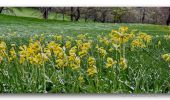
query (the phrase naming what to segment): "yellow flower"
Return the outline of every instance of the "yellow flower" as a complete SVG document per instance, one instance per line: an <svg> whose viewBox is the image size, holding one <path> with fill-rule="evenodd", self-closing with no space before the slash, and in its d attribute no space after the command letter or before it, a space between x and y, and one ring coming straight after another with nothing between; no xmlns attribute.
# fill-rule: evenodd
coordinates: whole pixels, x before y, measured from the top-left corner
<svg viewBox="0 0 170 100"><path fill-rule="evenodd" d="M80 64L80 58L78 57L76 57L75 62L75 63L79 68Z"/></svg>
<svg viewBox="0 0 170 100"><path fill-rule="evenodd" d="M3 58L8 56L6 52L6 43L4 42L0 42L0 53L1 61L0 62L1 62Z"/></svg>
<svg viewBox="0 0 170 100"><path fill-rule="evenodd" d="M84 50L80 50L82 51L78 51L80 52L78 53L80 57L81 58L82 58L87 55L88 51Z"/></svg>
<svg viewBox="0 0 170 100"><path fill-rule="evenodd" d="M163 54L162 57L165 61L170 63L170 54Z"/></svg>
<svg viewBox="0 0 170 100"><path fill-rule="evenodd" d="M145 46L142 41L141 39L136 39L132 41L131 44L132 48L137 47L139 47L144 48Z"/></svg>
<svg viewBox="0 0 170 100"><path fill-rule="evenodd" d="M55 39L58 41L61 41L62 40L62 36L60 35L55 35Z"/></svg>
<svg viewBox="0 0 170 100"><path fill-rule="evenodd" d="M89 50L91 46L91 42L86 42L88 43L84 43L79 45L79 51L80 49L79 54L79 55L81 58L88 54L88 50Z"/></svg>
<svg viewBox="0 0 170 100"><path fill-rule="evenodd" d="M74 61L76 57L76 54L73 54L73 53L68 57L69 61Z"/></svg>
<svg viewBox="0 0 170 100"><path fill-rule="evenodd" d="M89 57L88 60L88 65L91 66L95 65L96 63L96 62L95 58L91 57Z"/></svg>
<svg viewBox="0 0 170 100"><path fill-rule="evenodd" d="M68 57L66 55L62 58L56 59L55 63L56 61L56 67L61 68L68 66Z"/></svg>
<svg viewBox="0 0 170 100"><path fill-rule="evenodd" d="M4 42L0 42L0 51L5 51L6 49L6 43Z"/></svg>
<svg viewBox="0 0 170 100"><path fill-rule="evenodd" d="M120 46L119 44L112 43L112 45L115 49L117 52L119 50Z"/></svg>
<svg viewBox="0 0 170 100"><path fill-rule="evenodd" d="M66 49L69 49L71 46L71 42L70 41L66 41L65 45Z"/></svg>
<svg viewBox="0 0 170 100"><path fill-rule="evenodd" d="M58 59L54 62L56 62L56 66L60 68L63 67L64 63L62 59Z"/></svg>
<svg viewBox="0 0 170 100"><path fill-rule="evenodd" d="M152 36L150 35L145 34L147 33L139 33L138 37L142 39L147 43L148 43L152 40Z"/></svg>
<svg viewBox="0 0 170 100"><path fill-rule="evenodd" d="M97 74L97 69L95 65L96 65L96 61L95 58L91 57L89 57L88 60L88 67L87 72L89 76L93 76L96 72Z"/></svg>
<svg viewBox="0 0 170 100"><path fill-rule="evenodd" d="M82 40L86 38L86 36L82 34L78 34L80 35L77 35L77 39Z"/></svg>
<svg viewBox="0 0 170 100"><path fill-rule="evenodd" d="M67 39L71 41L74 39L74 38L70 36L66 36Z"/></svg>
<svg viewBox="0 0 170 100"><path fill-rule="evenodd" d="M118 44L122 44L127 42L132 38L133 38L134 35L132 34L123 33L119 32L114 32L116 33L111 33L109 34L110 38L110 41L113 43Z"/></svg>
<svg viewBox="0 0 170 100"><path fill-rule="evenodd" d="M99 42L104 44L104 45L108 46L110 42L108 38L106 37L102 38L99 34L99 36L97 36L97 38Z"/></svg>
<svg viewBox="0 0 170 100"><path fill-rule="evenodd" d="M97 73L97 69L95 65L91 66L89 66L87 70L87 74L90 76L92 76Z"/></svg>
<svg viewBox="0 0 170 100"><path fill-rule="evenodd" d="M70 67L74 70L75 70L79 68L80 68L80 58L78 57L76 57L74 61L70 62Z"/></svg>
<svg viewBox="0 0 170 100"><path fill-rule="evenodd" d="M17 46L15 44L11 44L12 48L13 47Z"/></svg>
<svg viewBox="0 0 170 100"><path fill-rule="evenodd" d="M10 56L9 59L10 61L16 58L16 53L13 47L12 47L9 52Z"/></svg>
<svg viewBox="0 0 170 100"><path fill-rule="evenodd" d="M128 30L128 27L124 26L122 26L119 28L119 32L124 33Z"/></svg>
<svg viewBox="0 0 170 100"><path fill-rule="evenodd" d="M72 55L76 54L77 50L77 47L75 46L73 47L69 50L69 55Z"/></svg>
<svg viewBox="0 0 170 100"><path fill-rule="evenodd" d="M33 64L37 64L35 65L42 64L46 61L47 61L48 58L47 57L44 53L39 53L35 55L29 59L30 63Z"/></svg>
<svg viewBox="0 0 170 100"><path fill-rule="evenodd" d="M110 42L108 38L104 37L103 39L103 43L108 46Z"/></svg>
<svg viewBox="0 0 170 100"><path fill-rule="evenodd" d="M48 48L44 48L44 53L49 57L51 57L51 52Z"/></svg>
<svg viewBox="0 0 170 100"><path fill-rule="evenodd" d="M104 58L105 57L107 53L106 50L103 49L103 47L99 47L101 48L98 48L98 53L99 51L100 56Z"/></svg>
<svg viewBox="0 0 170 100"><path fill-rule="evenodd" d="M20 62L21 64L24 63L25 60L29 61L31 64L37 64L35 65L39 64L43 64L48 58L44 52L43 54L42 48L43 48L40 43L39 41L35 41L37 42L29 43L28 47L25 45L19 47L19 52Z"/></svg>
<svg viewBox="0 0 170 100"><path fill-rule="evenodd" d="M127 62L125 58L120 58L119 65L122 70L125 70L127 67Z"/></svg>
<svg viewBox="0 0 170 100"><path fill-rule="evenodd" d="M113 61L113 59L109 57L107 59L106 66L104 67L109 68L113 66L113 65L117 63L116 61Z"/></svg>
<svg viewBox="0 0 170 100"><path fill-rule="evenodd" d="M158 48L161 44L161 41L158 41Z"/></svg>
<svg viewBox="0 0 170 100"><path fill-rule="evenodd" d="M78 80L80 83L84 82L84 80L83 76L80 75L78 78Z"/></svg>
<svg viewBox="0 0 170 100"><path fill-rule="evenodd" d="M82 41L80 40L76 40L76 43L79 48L82 44Z"/></svg>
<svg viewBox="0 0 170 100"><path fill-rule="evenodd" d="M20 55L20 62L19 60L20 64L23 64L25 61L25 56L24 55Z"/></svg>

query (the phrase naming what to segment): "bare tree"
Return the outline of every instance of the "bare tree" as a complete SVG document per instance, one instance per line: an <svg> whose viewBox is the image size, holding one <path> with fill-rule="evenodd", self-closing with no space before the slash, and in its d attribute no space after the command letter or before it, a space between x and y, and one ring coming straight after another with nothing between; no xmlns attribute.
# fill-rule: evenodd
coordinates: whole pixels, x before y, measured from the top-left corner
<svg viewBox="0 0 170 100"><path fill-rule="evenodd" d="M144 8L140 9L142 10L142 16L141 21L143 24L145 19L146 13L146 9Z"/></svg>
<svg viewBox="0 0 170 100"><path fill-rule="evenodd" d="M61 12L62 16L62 18L64 22L66 10L66 7L59 7L58 9L60 14Z"/></svg>
<svg viewBox="0 0 170 100"><path fill-rule="evenodd" d="M169 12L167 21L166 22L167 26L168 25L170 24L170 9L169 7Z"/></svg>
<svg viewBox="0 0 170 100"><path fill-rule="evenodd" d="M75 20L78 21L80 17L80 9L81 8L77 7L76 12Z"/></svg>
<svg viewBox="0 0 170 100"><path fill-rule="evenodd" d="M71 7L71 14L70 15L71 21L74 21L74 15L75 17L74 13L74 9L75 8Z"/></svg>
<svg viewBox="0 0 170 100"><path fill-rule="evenodd" d="M2 12L4 7L0 7L0 15Z"/></svg>
<svg viewBox="0 0 170 100"><path fill-rule="evenodd" d="M41 12L44 19L48 19L48 15L50 10L51 10L51 7L42 7L40 8L39 8Z"/></svg>
<svg viewBox="0 0 170 100"><path fill-rule="evenodd" d="M71 7L71 14L70 15L71 21L78 21L80 17L80 8L79 7L73 8L75 7Z"/></svg>

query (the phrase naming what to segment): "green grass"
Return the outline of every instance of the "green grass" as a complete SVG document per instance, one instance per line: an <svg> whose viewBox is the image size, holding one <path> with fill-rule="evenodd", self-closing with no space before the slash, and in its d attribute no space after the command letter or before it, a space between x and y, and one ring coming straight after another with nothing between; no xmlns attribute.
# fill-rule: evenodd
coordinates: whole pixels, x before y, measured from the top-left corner
<svg viewBox="0 0 170 100"><path fill-rule="evenodd" d="M124 24L106 23L96 23L90 22L86 23L82 22L77 22L63 21L65 22L58 20L46 20L33 18L21 17L12 16L4 15L0 15L0 27L2 31L2 33L14 32L25 33L29 32L34 33L56 33L67 33L65 34L74 33L107 33L111 31L109 30L116 29L122 25L128 26L131 30L136 30L156 35L157 34L161 35L162 34L169 34L170 32L169 27L165 26L156 25L146 24Z"/></svg>
<svg viewBox="0 0 170 100"><path fill-rule="evenodd" d="M32 8L27 8L29 7L25 8L27 7L22 8L12 7L9 8L8 6L7 10L3 10L2 14L16 16L25 17L29 17L34 18L43 19L42 14L40 11ZM60 20L63 21L63 15L60 13L53 12L49 12L48 19ZM70 16L67 14L65 14L64 17L64 21L69 21L70 20ZM84 21L81 17L79 21L82 21L80 22Z"/></svg>
<svg viewBox="0 0 170 100"><path fill-rule="evenodd" d="M168 64L161 59L161 55L165 53L170 53L170 40L165 40L162 36L169 34L170 36L170 27L161 25L143 24L134 24L124 23L120 24L110 23L94 23L90 22L86 23L82 22L75 22L56 20L46 20L35 18L28 18L29 16L24 17L20 17L5 15L0 15L0 34L1 40L7 42L8 49L11 47L10 44L14 43L18 46L24 44L28 44L30 37L34 39L36 34L40 36L42 33L45 35L45 39L43 43L54 40L48 36L54 34L52 35L61 34L66 40L66 36L71 36L75 37L79 34L89 33L88 36L92 37L93 42L92 45L94 48L96 44L100 44L96 37L99 35L105 36L107 34L113 29L117 29L121 26L125 26L129 27L129 30L137 30L137 32L145 32L153 36L152 43L145 49L141 49L134 51L130 51L128 47L126 49L126 58L128 61L128 66L127 70L118 72L116 68L114 71L116 74L111 73L111 78L108 74L109 70L102 68L104 64L103 59L99 58L97 51L93 48L91 48L90 54L96 58L97 62L97 66L102 72L98 74L98 79L99 83L97 83L96 78L92 79L85 75L86 72L85 67L82 71L83 76L84 74L85 84L80 84L75 81L79 73L70 71L70 69L62 70L53 69L52 65L48 63L43 66L38 67L33 65L26 65L29 63L22 65L17 64L19 63L0 63L0 92L15 93L23 93L32 92L30 93L39 92L44 92L44 88L45 87L49 89L45 89L47 92L68 93L169 93L170 89L170 67L169 69ZM50 82L44 82L44 67L46 70L46 78L50 78ZM115 52L114 53L110 53L107 55L115 58ZM158 41L161 41L161 46L157 47ZM37 79L36 83L31 81ZM108 50L108 46L104 49ZM73 45L75 42L73 39ZM62 45L64 42L62 40ZM84 64L86 62L81 62Z"/></svg>

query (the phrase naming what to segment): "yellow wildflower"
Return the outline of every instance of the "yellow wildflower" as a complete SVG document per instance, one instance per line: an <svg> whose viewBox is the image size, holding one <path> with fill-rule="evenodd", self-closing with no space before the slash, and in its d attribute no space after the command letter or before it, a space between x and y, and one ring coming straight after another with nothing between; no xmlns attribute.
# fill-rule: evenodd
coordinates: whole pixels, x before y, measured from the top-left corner
<svg viewBox="0 0 170 100"><path fill-rule="evenodd" d="M127 67L127 62L125 58L120 58L119 65L122 70L125 70Z"/></svg>
<svg viewBox="0 0 170 100"><path fill-rule="evenodd" d="M109 57L107 59L106 66L104 67L109 68L113 66L113 65L117 63L116 61L113 61L113 59Z"/></svg>
<svg viewBox="0 0 170 100"><path fill-rule="evenodd" d="M88 67L87 72L89 76L93 76L96 72L97 74L97 69L95 65Z"/></svg>
<svg viewBox="0 0 170 100"><path fill-rule="evenodd" d="M86 38L86 36L82 34L78 34L80 35L77 35L77 39L82 40Z"/></svg>
<svg viewBox="0 0 170 100"><path fill-rule="evenodd" d="M137 47L139 47L144 48L145 46L142 41L141 39L136 39L132 41L131 44L132 48Z"/></svg>
<svg viewBox="0 0 170 100"><path fill-rule="evenodd" d="M128 27L124 26L122 26L119 28L119 32L124 33L128 30Z"/></svg>
<svg viewBox="0 0 170 100"><path fill-rule="evenodd" d="M81 74L78 78L78 80L80 83L84 82L84 79L82 75Z"/></svg>
<svg viewBox="0 0 170 100"><path fill-rule="evenodd" d="M69 49L71 46L71 42L70 41L66 41L65 45L66 49Z"/></svg>
<svg viewBox="0 0 170 100"><path fill-rule="evenodd" d="M9 52L10 56L9 59L10 61L16 58L16 53L13 47L12 47Z"/></svg>
<svg viewBox="0 0 170 100"><path fill-rule="evenodd" d="M88 65L91 66L95 65L96 63L96 62L95 58L91 57L89 57L88 60Z"/></svg>
<svg viewBox="0 0 170 100"><path fill-rule="evenodd" d="M98 53L99 51L100 56L104 58L105 57L107 53L106 50L103 49L103 47L99 47L101 48L98 48Z"/></svg>
<svg viewBox="0 0 170 100"><path fill-rule="evenodd" d="M163 54L162 57L165 61L170 63L170 54Z"/></svg>
<svg viewBox="0 0 170 100"><path fill-rule="evenodd" d="M55 39L58 41L61 41L62 40L62 36L60 35L55 35Z"/></svg>
<svg viewBox="0 0 170 100"><path fill-rule="evenodd" d="M161 44L161 41L158 41L158 48Z"/></svg>

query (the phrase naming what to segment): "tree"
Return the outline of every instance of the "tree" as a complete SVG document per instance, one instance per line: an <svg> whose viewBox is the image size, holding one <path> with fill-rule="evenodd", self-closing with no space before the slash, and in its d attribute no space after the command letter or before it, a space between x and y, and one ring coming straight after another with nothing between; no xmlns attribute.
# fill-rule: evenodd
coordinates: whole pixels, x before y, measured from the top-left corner
<svg viewBox="0 0 170 100"><path fill-rule="evenodd" d="M167 26L168 25L170 24L170 9L169 7L169 12L167 21L166 22Z"/></svg>
<svg viewBox="0 0 170 100"><path fill-rule="evenodd" d="M71 21L78 21L80 17L80 8L79 7L73 8L75 7L71 7L71 14L70 15Z"/></svg>
<svg viewBox="0 0 170 100"><path fill-rule="evenodd" d="M115 9L114 7L112 11L113 17L113 21L116 22L121 22L121 20L122 16L126 13L127 9L123 7L115 7Z"/></svg>
<svg viewBox="0 0 170 100"><path fill-rule="evenodd" d="M61 7L58 9L60 11L58 12L62 14L62 16L64 22L66 10L66 7Z"/></svg>
<svg viewBox="0 0 170 100"><path fill-rule="evenodd" d="M145 8L141 8L142 15L141 22L142 23L144 23L145 18L146 14L146 9Z"/></svg>
<svg viewBox="0 0 170 100"><path fill-rule="evenodd" d="M78 21L80 17L80 9L81 8L77 7L76 12L75 20Z"/></svg>
<svg viewBox="0 0 170 100"><path fill-rule="evenodd" d="M41 12L44 19L48 19L48 15L50 10L51 10L51 7L42 7L40 8L39 8Z"/></svg>
<svg viewBox="0 0 170 100"><path fill-rule="evenodd" d="M0 15L2 12L4 7L0 7Z"/></svg>
<svg viewBox="0 0 170 100"><path fill-rule="evenodd" d="M70 15L71 21L74 21L74 15L75 17L74 13L74 9L75 8L71 7L71 14Z"/></svg>

